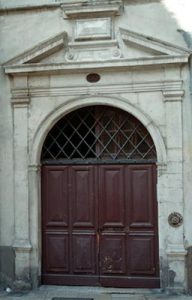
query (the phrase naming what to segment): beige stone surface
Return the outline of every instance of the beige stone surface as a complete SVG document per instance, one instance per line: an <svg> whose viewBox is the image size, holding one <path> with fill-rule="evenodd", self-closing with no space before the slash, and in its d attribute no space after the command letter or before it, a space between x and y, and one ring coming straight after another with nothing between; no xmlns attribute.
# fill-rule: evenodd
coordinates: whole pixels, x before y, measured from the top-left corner
<svg viewBox="0 0 192 300"><path fill-rule="evenodd" d="M76 22L72 19L64 19L60 1L19 1L0 1L1 6L0 25L1 74L0 81L1 98L0 107L0 225L1 230L0 245L13 247L15 251L15 274L19 279L25 269L28 278L32 274L33 286L37 285L37 279L41 272L40 164L40 157L42 145L47 133L59 118L71 111L87 105L106 105L118 107L132 114L140 120L149 131L156 146L158 159L157 163L158 175L157 190L159 222L159 238L160 258L164 265L161 271L161 282L166 281L166 273L168 269L176 273L175 290L185 291L187 283L185 265L186 247L192 245L192 224L191 219L192 199L192 150L191 133L192 129L190 84L188 60L190 53L184 40L178 30L180 25L163 3L159 1L138 1L136 6L133 1L125 1L124 10L110 18L108 14L102 38L93 42L92 40L99 32L90 25L89 36L85 36L87 20ZM171 227L166 220L172 211L179 211L184 217L184 224L176 229ZM93 70L101 75L101 80L96 84L88 83L85 76ZM147 299L154 295L129 295L127 299L132 300L136 297ZM80 37L83 33L87 41L76 42L75 27ZM46 296L41 289L37 294L30 293L25 297ZM165 295L155 295L156 299L166 297ZM117 300L118 296L113 295L112 299ZM83 18L82 11L77 16ZM48 298L54 294L51 290ZM169 288L169 282L164 283Z"/></svg>

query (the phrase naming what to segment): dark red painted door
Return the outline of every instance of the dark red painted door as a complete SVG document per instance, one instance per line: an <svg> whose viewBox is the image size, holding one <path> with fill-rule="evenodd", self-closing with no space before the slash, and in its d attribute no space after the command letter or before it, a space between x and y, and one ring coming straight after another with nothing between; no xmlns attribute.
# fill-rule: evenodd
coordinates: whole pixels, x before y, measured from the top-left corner
<svg viewBox="0 0 192 300"><path fill-rule="evenodd" d="M48 284L83 285L96 285L120 287L159 287L158 255L157 224L156 181L156 166L152 164L146 165L118 165L44 166L42 170L43 230L42 282Z"/></svg>

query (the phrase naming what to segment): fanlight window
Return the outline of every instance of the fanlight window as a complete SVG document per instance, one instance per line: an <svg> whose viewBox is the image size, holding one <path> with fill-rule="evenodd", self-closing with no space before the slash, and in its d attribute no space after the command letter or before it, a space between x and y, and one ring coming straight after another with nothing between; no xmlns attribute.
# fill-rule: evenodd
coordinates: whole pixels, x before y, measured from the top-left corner
<svg viewBox="0 0 192 300"><path fill-rule="evenodd" d="M78 161L86 162L90 161L95 162L103 161L118 162L122 161L126 162L139 160L140 161L144 160L156 161L156 152L154 144L149 133L143 125L133 116L119 109L105 106L93 106L89 107L85 107L71 113L59 120L56 124L50 131L44 143L42 151L42 162L44 163L48 162L65 161L71 162Z"/></svg>

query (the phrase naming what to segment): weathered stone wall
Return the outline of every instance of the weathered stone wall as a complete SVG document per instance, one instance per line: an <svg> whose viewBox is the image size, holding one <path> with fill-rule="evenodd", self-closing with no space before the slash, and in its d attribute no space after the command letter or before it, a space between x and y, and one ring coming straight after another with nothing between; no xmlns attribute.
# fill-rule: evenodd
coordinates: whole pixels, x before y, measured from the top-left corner
<svg viewBox="0 0 192 300"><path fill-rule="evenodd" d="M40 206L39 187L40 179L38 159L34 155L40 155L40 146L34 144L41 128L42 132L41 142L44 135L58 118L72 109L87 104L101 104L114 105L130 112L142 112L140 116L146 116L146 120L151 120L155 128L157 128L164 144L167 157L166 166L162 165L159 169L158 200L159 206L160 251L162 287L177 288L186 288L186 284L183 280L186 270L182 267L185 256L183 245L187 248L192 245L192 225L191 218L192 204L191 200L192 196L191 184L192 180L192 145L191 132L192 126L190 88L190 78L187 65L160 66L133 68L127 71L121 70L115 71L113 65L110 71L100 70L101 79L96 89L86 82L87 71L67 73L19 75L14 81L12 76L5 75L3 64L17 55L53 36L66 31L70 40L73 35L73 22L63 18L63 11L60 7L60 1L43 0L39 1L6 1L0 0L1 77L0 82L1 97L0 108L0 228L1 232L0 239L1 252L0 277L3 285L11 284L11 279L21 279L13 277L15 272L22 275L23 270L18 263L23 261L30 270L25 270L24 277L35 285L41 271L40 250L41 246L40 227ZM182 35L178 30L180 26L163 4L159 1L141 1L126 1L124 13L114 19L115 35L119 27L155 37L182 47L187 47L186 43ZM177 228L171 228L167 223L168 214L174 211L180 211L184 218L184 226ZM27 89L27 94L22 107L17 102L11 106L12 89ZM180 81L181 86L176 88L173 93L167 91L166 82ZM18 207L14 197L26 199L25 205ZM47 57L42 60L46 64L58 59L53 53L52 57ZM136 50L130 48L126 55L135 55ZM16 267L12 247L13 245L18 261ZM156 88L148 86L147 82L156 82ZM4 267L7 259L9 263L8 268ZM17 243L23 238L24 244ZM108 91L103 88L109 85ZM19 256L23 250L23 257ZM117 88L111 89L115 84ZM182 94L184 89L184 99Z"/></svg>

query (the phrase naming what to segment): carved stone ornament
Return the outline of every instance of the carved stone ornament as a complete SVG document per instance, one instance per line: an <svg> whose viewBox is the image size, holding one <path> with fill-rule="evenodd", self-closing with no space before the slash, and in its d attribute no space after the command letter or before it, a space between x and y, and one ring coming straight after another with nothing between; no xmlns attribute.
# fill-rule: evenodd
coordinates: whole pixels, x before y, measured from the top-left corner
<svg viewBox="0 0 192 300"><path fill-rule="evenodd" d="M170 226L175 227L175 228L181 226L183 222L183 218L181 214L177 212L174 212L170 214L168 218L168 222Z"/></svg>

